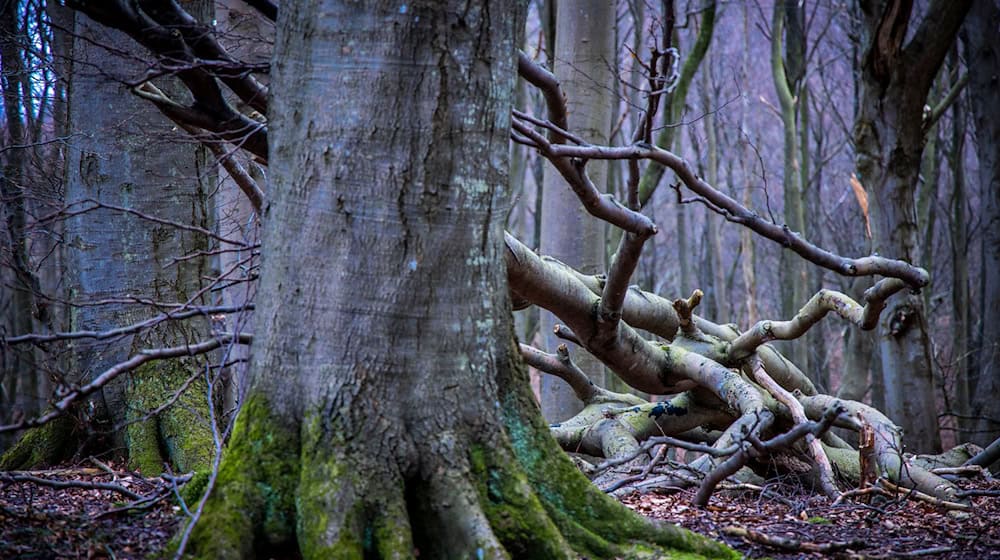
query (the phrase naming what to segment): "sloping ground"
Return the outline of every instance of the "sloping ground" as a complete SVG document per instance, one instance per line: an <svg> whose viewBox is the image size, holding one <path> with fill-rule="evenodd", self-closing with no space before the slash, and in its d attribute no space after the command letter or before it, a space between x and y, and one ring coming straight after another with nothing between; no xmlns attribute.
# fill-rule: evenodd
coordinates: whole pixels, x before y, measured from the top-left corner
<svg viewBox="0 0 1000 560"><path fill-rule="evenodd" d="M632 495L622 499L625 504L641 514L675 523L692 530L721 539L750 558L798 559L813 558L889 559L900 558L985 560L1000 557L1000 496L972 497L973 507L969 512L953 512L916 500L873 497L865 503L858 500L835 505L824 497L795 494L793 489L777 484L765 487L764 493L720 492L713 495L709 506L703 510L690 506L695 491L688 490L668 495ZM1000 494L1000 479L958 483L963 487Z"/></svg>
<svg viewBox="0 0 1000 560"><path fill-rule="evenodd" d="M970 512L952 512L913 500L872 497L868 503L855 502L833 505L825 498L797 493L792 487L776 484L765 487L764 492L716 493L705 510L690 506L694 491L688 490L668 495L651 494L626 496L624 503L644 515L666 520L723 540L751 558L797 559L810 558L885 558L1000 559L1000 497L974 497ZM37 472L30 475L51 480L112 484L140 495L164 497L141 509L122 510L132 499L114 491L91 488L54 488L29 481L0 481L0 559L141 559L161 550L179 529L183 514L172 498L170 484L158 479L144 479L130 474L86 467ZM1000 479L959 483L964 487L1000 494ZM764 544L769 539L781 543Z"/></svg>

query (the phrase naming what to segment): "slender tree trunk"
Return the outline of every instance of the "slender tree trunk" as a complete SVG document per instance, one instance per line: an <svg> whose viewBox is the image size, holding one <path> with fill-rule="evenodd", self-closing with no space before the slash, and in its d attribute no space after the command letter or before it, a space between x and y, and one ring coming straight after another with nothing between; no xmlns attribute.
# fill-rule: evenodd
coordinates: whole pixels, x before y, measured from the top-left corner
<svg viewBox="0 0 1000 560"><path fill-rule="evenodd" d="M874 333L870 331L864 331L851 326L846 329L844 349L844 368L836 395L839 398L858 401L870 401L877 396L873 386L878 379L880 372ZM864 291L872 285L871 278L856 278L848 280L850 288L844 291L857 300L861 299Z"/></svg>
<svg viewBox="0 0 1000 560"><path fill-rule="evenodd" d="M771 68L780 108L783 130L783 200L785 225L794 232L804 233L805 229L798 121L797 116L801 82L804 75L804 59L805 37L803 28L799 18L801 9L794 0L776 2L773 9L772 28ZM779 275L781 300L781 314L783 318L793 317L810 296L806 261L791 251L783 250L780 255ZM788 342L790 359L803 371L812 377L806 338ZM782 58L783 43L786 62Z"/></svg>
<svg viewBox="0 0 1000 560"><path fill-rule="evenodd" d="M614 33L615 3L610 0L580 0L557 4L554 71L566 94L570 130L596 144L607 144L612 118L614 75L608 68L614 59ZM605 271L605 226L590 215L554 168L547 166L545 170L541 247L542 253L560 260L586 274L595 274ZM551 422L562 421L572 416L583 407L567 383L558 378L546 375L541 378L541 399L543 415ZM608 382L604 366L586 352L575 352L573 358L596 384L605 388ZM591 179L601 192L606 190L608 162L591 161L586 167ZM541 311L541 326L546 338L546 347L552 352L562 341L551 332L557 320L550 312Z"/></svg>
<svg viewBox="0 0 1000 560"><path fill-rule="evenodd" d="M824 231L825 218L822 203L822 182L821 177L812 182L812 136L810 114L810 103L811 93L807 83L802 83L797 104L799 111L800 183L802 190L804 233L807 239L820 246L827 246ZM827 338L830 324L824 321L818 324L807 333L806 339L809 373L814 382L824 391L831 391L831 385ZM807 277L805 295L807 299L823 288L824 269L805 262ZM815 154L822 154L818 145Z"/></svg>
<svg viewBox="0 0 1000 560"><path fill-rule="evenodd" d="M753 325L759 320L760 316L757 303L756 280L755 237L747 228L740 228L741 256L741 273L746 295L746 325ZM739 141L741 155L740 162L743 174L743 185L742 202L745 207L752 208L752 169L749 140L746 136L746 122L749 111L749 96L743 96L739 130L741 135ZM750 26L749 5L744 5L743 18L743 26L744 46L742 54L741 74L744 80L749 79L749 55L750 49L749 40ZM729 167L729 173L732 183L733 168Z"/></svg>
<svg viewBox="0 0 1000 560"><path fill-rule="evenodd" d="M929 271L934 269L937 211L937 201L940 184L940 171L939 162L943 157L943 151L940 146L938 138L938 127L934 126L929 133L921 164L921 179L917 195L917 215L918 223L925 224L921 246L925 248L922 252L922 259L920 266ZM924 306L929 310L932 291L928 289L923 292Z"/></svg>
<svg viewBox="0 0 1000 560"><path fill-rule="evenodd" d="M710 262L712 290L705 290L714 321L724 322L732 316L732 308L726 282L722 236L719 227L720 217L709 213L705 222L708 241L707 257ZM702 74L703 107L705 114L704 122L706 138L706 178L708 182L721 188L719 181L719 150L715 116L712 106L714 102L712 96L713 91L710 71ZM708 53L710 67L712 62L712 54ZM685 297L690 294L681 294Z"/></svg>
<svg viewBox="0 0 1000 560"><path fill-rule="evenodd" d="M969 343L968 338L970 315L968 243L968 225L966 217L967 204L965 164L964 160L966 127L964 101L960 99L952 107L952 137L950 158L952 191L950 232L952 256L951 262L952 282L951 300L952 308L952 321L950 326L952 342L952 350L950 364L955 387L951 406L958 415L959 441L970 441L975 422L970 422L970 398L968 380L968 351ZM953 66L958 66L957 48L951 57Z"/></svg>
<svg viewBox="0 0 1000 560"><path fill-rule="evenodd" d="M20 84L29 71L24 63L23 48L28 42L26 34L21 26L17 2L4 2L0 7L0 68L6 133L2 139L5 149L0 155L0 205L4 229L0 239L6 242L3 253L8 255L11 262L10 271L0 275L0 281L11 286L9 291L5 285L0 296L1 328L13 335L31 332L35 323L33 317L38 317L43 308L37 308L35 301L35 291L39 288L30 261L26 226L26 200L29 189L25 170L29 152L29 132L25 127L28 111ZM39 411L38 375L34 348L5 348L0 358L0 422L12 420L12 416L33 415ZM6 438L0 438L0 449L5 448Z"/></svg>
<svg viewBox="0 0 1000 560"><path fill-rule="evenodd" d="M969 391L972 396L972 413L978 420L971 440L985 446L1000 436L1000 356L1000 96L996 95L1000 87L1000 46L995 39L1000 28L1000 7L996 0L984 0L974 3L963 32L966 62L970 71L969 94L976 137L976 149L979 162L979 178L981 198L982 261L981 284L982 303L976 305L983 310L979 336L981 343L977 360L980 369L969 379Z"/></svg>
<svg viewBox="0 0 1000 560"><path fill-rule="evenodd" d="M729 556L729 552L674 528L654 528L593 487L557 449L533 402L514 341L504 260L503 224L508 184L508 141L519 6L514 2L466 2L398 4L397 2L283 2L272 69L270 152L271 201L264 223L258 336L254 344L250 390L219 472L218 485L193 533L189 551L204 558L245 558L275 555L313 558L520 558L633 557L638 551L622 539L668 541L667 534L694 539L688 550ZM325 111L315 110L319 98L329 101Z"/></svg>

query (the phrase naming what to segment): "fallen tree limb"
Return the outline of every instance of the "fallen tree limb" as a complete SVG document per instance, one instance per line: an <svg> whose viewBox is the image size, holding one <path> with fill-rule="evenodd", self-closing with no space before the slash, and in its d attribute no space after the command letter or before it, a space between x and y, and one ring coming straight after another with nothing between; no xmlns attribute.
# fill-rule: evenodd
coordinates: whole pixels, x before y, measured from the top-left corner
<svg viewBox="0 0 1000 560"><path fill-rule="evenodd" d="M749 364L755 380L771 393L777 400L786 406L796 425L806 424L808 420L803 407L794 396L783 388L770 377L764 369L759 358L752 358ZM812 433L806 433L805 438L818 472L820 485L826 495L831 498L835 498L839 493L834 477L832 466L818 438Z"/></svg>
<svg viewBox="0 0 1000 560"><path fill-rule="evenodd" d="M801 438L810 433L815 436L819 436L833 426L834 422L844 411L841 407L831 407L824 412L821 421L798 424L789 431L774 437L767 441L760 441L754 432L747 433L746 438L748 444L741 442L741 449L707 475L703 481L693 501L695 505L702 507L706 506L717 485L727 477L735 473L751 459L760 457L788 447Z"/></svg>
<svg viewBox="0 0 1000 560"><path fill-rule="evenodd" d="M141 500L143 496L130 490L118 484L108 483L73 480L59 479L54 480L40 477L17 471L5 472L0 471L0 482L28 482L39 485L52 487L57 489L72 488L77 488L112 491L122 495L133 500Z"/></svg>
<svg viewBox="0 0 1000 560"><path fill-rule="evenodd" d="M732 526L722 528L723 533L727 535L741 537L750 541L788 551L811 553L828 553L851 549L862 549L871 545L860 539L856 539L849 541L834 541L826 543L813 543L785 537L770 535L748 528Z"/></svg>
<svg viewBox="0 0 1000 560"><path fill-rule="evenodd" d="M727 350L732 359L739 360L746 358L764 343L774 340L791 340L799 338L829 313L833 312L864 330L871 330L876 326L880 313L885 307L885 300L907 286L903 281L895 278L886 278L865 292L866 305L862 306L845 294L831 290L823 289L816 293L801 309L795 317L786 321L761 321L731 342Z"/></svg>

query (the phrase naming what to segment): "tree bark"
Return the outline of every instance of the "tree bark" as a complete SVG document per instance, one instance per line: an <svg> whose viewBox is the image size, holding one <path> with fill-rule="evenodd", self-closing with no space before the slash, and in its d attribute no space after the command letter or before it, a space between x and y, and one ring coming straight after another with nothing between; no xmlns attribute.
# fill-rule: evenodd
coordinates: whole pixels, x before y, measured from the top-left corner
<svg viewBox="0 0 1000 560"><path fill-rule="evenodd" d="M143 101L131 95L119 80L133 79L144 69L132 59L109 52L104 46L128 45L129 39L76 13L68 125L74 139L67 154L66 202L89 206L88 200L131 209L145 215L208 229L213 227L207 198L211 183L197 149L191 144L164 142L173 127ZM211 260L200 257L173 264L172 259L209 248L207 238L199 233L180 229L103 207L72 216L66 220L68 300L76 301L118 300L110 305L73 307L69 317L72 330L103 330L149 318L156 308L122 302L133 297L161 302L203 301L196 295L204 277L211 276ZM123 382L107 387L96 403L115 427L128 423L120 437L127 447L130 464L146 475L160 474L165 460L183 472L208 467L212 450L204 382L196 382L178 403L155 417L147 417L148 411L161 405L198 369L190 363L143 367ZM75 343L71 367L78 383L122 360L134 349L182 344L204 327L191 324L150 332L129 341L99 342L83 340Z"/></svg>
<svg viewBox="0 0 1000 560"><path fill-rule="evenodd" d="M615 3L609 0L577 0L557 4L553 71L566 93L569 129L594 144L607 144L612 120L614 74L608 69L614 58L614 33ZM546 165L541 220L541 251L585 273L595 274L604 270L605 246L605 225L590 215L556 169ZM572 391L561 379L546 375L541 378L540 393L543 414L550 422L559 422L572 416L583 407ZM577 353L577 364L599 386L606 387L608 379L603 365L587 353ZM552 314L542 311L541 325L548 351L553 352L562 341L552 333L557 320ZM603 192L607 186L608 162L592 161L586 167L592 181Z"/></svg>
<svg viewBox="0 0 1000 560"><path fill-rule="evenodd" d="M923 113L930 87L969 7L970 2L932 1L924 20L904 46L913 3L904 0L862 1L862 39L866 47L861 66L859 106L854 128L858 177L870 195L870 215L875 253L893 258L920 263L919 226L916 221L915 192L925 137ZM882 316L878 329L886 403L886 414L900 424L911 449L918 452L940 452L940 437L936 416L935 383L927 323L922 297L910 294L892 298Z"/></svg>
<svg viewBox="0 0 1000 560"><path fill-rule="evenodd" d="M965 167L966 112L964 106L965 101L960 99L955 102L952 108L952 140L950 150L951 181L952 185L950 223L952 288L951 293L951 332L952 348L950 364L954 388L951 404L952 411L958 414L958 442L968 442L972 435L974 422L970 422L969 366L970 362L968 355L969 341L968 337L970 316L969 269L968 251L970 247L968 222L966 212L968 202ZM959 65L957 47L950 58L951 66L957 70Z"/></svg>
<svg viewBox="0 0 1000 560"><path fill-rule="evenodd" d="M264 220L258 337L253 348L250 390L219 472L218 485L193 533L189 551L206 558L253 557L271 553L316 558L406 557L459 558L552 558L633 556L637 551L625 539L650 540L704 554L734 556L727 550L676 528L651 526L593 488L555 445L534 404L514 340L504 262L503 224L506 212L509 120L515 68L515 29L524 23L516 2L418 3L329 1L282 4L272 74L270 175L273 195Z"/></svg>
<svg viewBox="0 0 1000 560"><path fill-rule="evenodd" d="M801 163L800 140L798 132L798 105L801 101L800 90L805 71L805 35L802 23L802 8L793 0L775 3L772 21L771 71L779 103L783 132L783 201L785 226L793 231L801 233L805 232L805 220ZM783 250L780 255L779 275L782 317L792 317L810 296L807 265L805 261L791 251ZM786 343L790 359L816 381L809 364L806 338ZM782 57L783 49L787 63Z"/></svg>
<svg viewBox="0 0 1000 560"><path fill-rule="evenodd" d="M1000 436L1000 401L996 398L1000 391L1000 145L1000 97L997 93L1000 82L1000 48L995 39L1000 27L1000 5L994 0L985 0L974 4L964 28L965 56L970 73L969 94L976 137L982 212L982 273L981 277L982 311L979 352L977 358L979 369L969 380L969 390L973 398L972 415L977 418L972 441L984 447Z"/></svg>
<svg viewBox="0 0 1000 560"><path fill-rule="evenodd" d="M20 84L30 70L24 67L23 49L27 42L27 35L20 24L17 2L4 2L0 8L0 66L3 70L0 85L2 89L6 134L0 137L7 148L0 155L0 205L3 231L0 235L4 253L10 260L10 269L0 272L0 282L4 287L0 296L0 329L16 335L31 332L34 326L34 317L39 317L41 309L36 306L35 300L38 284L30 263L26 225L26 203L29 192L26 169L30 130L26 130L28 108ZM37 414L43 396L38 394L38 372L34 348L3 348L0 365L0 422L10 421L12 417ZM0 437L0 449L6 448L7 437Z"/></svg>

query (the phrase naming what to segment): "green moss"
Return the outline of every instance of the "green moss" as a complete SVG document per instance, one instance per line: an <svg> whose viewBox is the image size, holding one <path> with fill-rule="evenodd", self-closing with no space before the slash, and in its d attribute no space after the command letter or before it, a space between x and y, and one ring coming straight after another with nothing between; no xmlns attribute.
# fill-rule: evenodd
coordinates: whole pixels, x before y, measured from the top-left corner
<svg viewBox="0 0 1000 560"><path fill-rule="evenodd" d="M664 546L679 552L714 558L740 558L737 553L720 543L670 524L654 523L641 517L598 490L575 467L565 454L561 453L538 414L528 414L533 405L527 384L515 382L507 386L501 402L501 412L516 458L527 474L528 481L542 501L551 518L556 522L560 531L575 548L592 556L606 557L616 550L621 551L619 544L630 545L644 542Z"/></svg>
<svg viewBox="0 0 1000 560"><path fill-rule="evenodd" d="M383 504L380 510L378 518L372 523L376 556L386 560L407 559L414 557L413 544L407 511L400 494L397 499L388 504Z"/></svg>
<svg viewBox="0 0 1000 560"><path fill-rule="evenodd" d="M339 505L334 503L344 487L346 467L340 461L340 455L329 449L323 449L327 434L321 413L317 411L307 415L301 427L301 454L302 466L295 499L297 513L296 526L299 545L305 558L361 558L363 554L363 543L355 537L362 530L360 513L353 504L344 503L340 506L351 511L345 512L345 524L356 525L358 531L348 530L340 531L337 542L331 544L325 534L330 524L330 512Z"/></svg>
<svg viewBox="0 0 1000 560"><path fill-rule="evenodd" d="M159 448L156 422L154 418L144 419L127 418L129 422L125 431L125 440L128 451L128 465L130 469L135 470L147 477L154 477L163 472L163 460Z"/></svg>
<svg viewBox="0 0 1000 560"><path fill-rule="evenodd" d="M529 484L522 470L508 457L509 449L489 450L480 445L475 445L470 449L469 457L472 474L479 496L479 501L494 533L512 556L518 558L532 559L568 557L570 546L551 519Z"/></svg>
<svg viewBox="0 0 1000 560"><path fill-rule="evenodd" d="M830 520L826 518L818 516L814 516L807 519L807 522L811 524L824 525L829 525L833 523Z"/></svg>
<svg viewBox="0 0 1000 560"><path fill-rule="evenodd" d="M126 397L128 403L126 437L130 467L139 470L146 476L155 476L162 472L164 460L171 462L175 470L182 472L200 471L209 469L215 449L211 430L207 423L209 416L205 382L199 379L189 385L171 406L154 417L147 418L149 411L164 405L196 370L186 360L169 360L146 363L133 372L126 386Z"/></svg>
<svg viewBox="0 0 1000 560"><path fill-rule="evenodd" d="M823 444L823 448L830 460L838 476L849 482L852 485L860 483L860 468L858 451L851 449L834 448Z"/></svg>
<svg viewBox="0 0 1000 560"><path fill-rule="evenodd" d="M195 471L192 478L181 490L181 498L188 504L194 504L200 499L207 486L209 478L209 470Z"/></svg>
<svg viewBox="0 0 1000 560"><path fill-rule="evenodd" d="M74 451L74 422L71 417L63 415L47 423L25 432L18 441L7 450L0 458L0 470L26 470L49 466L58 463Z"/></svg>
<svg viewBox="0 0 1000 560"><path fill-rule="evenodd" d="M202 518L193 530L190 551L194 556L204 558L245 558L272 547L294 547L295 493L299 477L299 433L272 412L265 396L256 393L248 398L238 417L230 445L222 460L215 490L207 502Z"/></svg>

